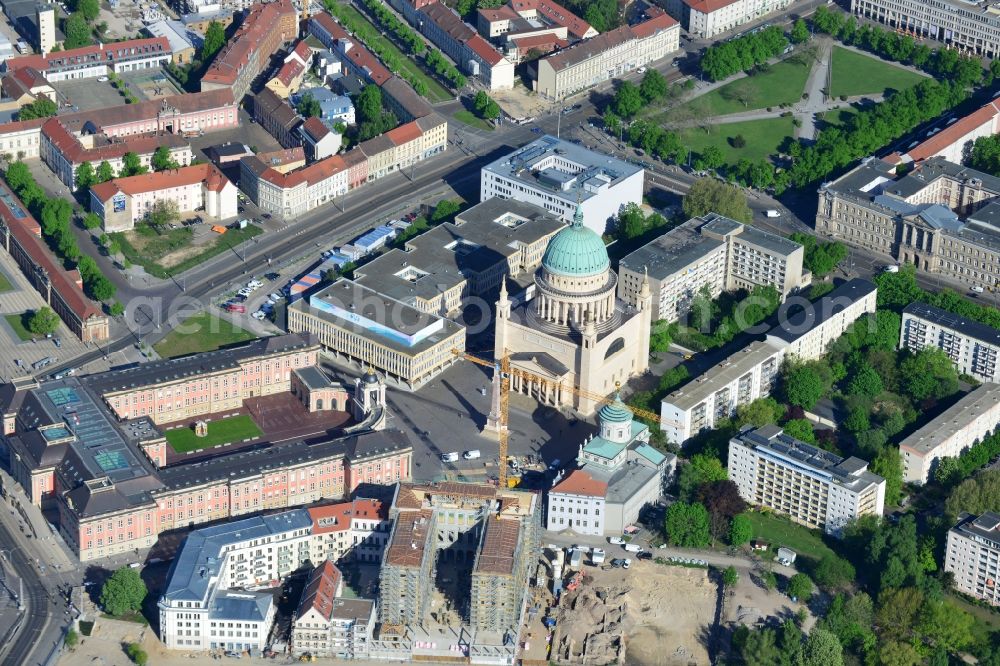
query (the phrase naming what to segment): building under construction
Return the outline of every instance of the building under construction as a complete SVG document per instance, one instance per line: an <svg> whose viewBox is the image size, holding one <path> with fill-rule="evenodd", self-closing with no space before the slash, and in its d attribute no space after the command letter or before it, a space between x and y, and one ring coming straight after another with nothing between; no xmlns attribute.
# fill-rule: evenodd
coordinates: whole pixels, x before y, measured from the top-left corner
<svg viewBox="0 0 1000 666"><path fill-rule="evenodd" d="M387 651L395 641L397 649L418 653L411 644L422 636L454 636L452 647L441 641L440 649L458 650L475 662L477 657L495 657L495 663L506 663L505 654L513 654L528 601L530 573L538 561L541 501L535 493L501 489L490 485L443 483L434 485L400 484L390 516L393 523L380 574L379 618L380 624L379 641Z"/></svg>

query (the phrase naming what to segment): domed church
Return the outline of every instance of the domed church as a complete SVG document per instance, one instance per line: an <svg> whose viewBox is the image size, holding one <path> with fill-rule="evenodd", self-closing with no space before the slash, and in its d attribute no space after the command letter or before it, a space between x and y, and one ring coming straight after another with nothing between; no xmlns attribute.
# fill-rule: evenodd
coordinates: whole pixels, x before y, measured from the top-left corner
<svg viewBox="0 0 1000 666"><path fill-rule="evenodd" d="M541 378L529 382L513 376L510 389L532 396L541 403L558 407L569 406L586 415L593 414L597 404L595 399L578 395L559 387L576 387L590 394L606 396L614 391L616 384L646 371L648 365L651 316L651 298L648 281L644 282L635 308L616 297L617 275L611 268L606 247L598 234L584 226L582 212L578 206L573 222L550 240L534 279L534 296L526 302L513 304L503 283L496 309L495 359L509 353L512 366Z"/></svg>

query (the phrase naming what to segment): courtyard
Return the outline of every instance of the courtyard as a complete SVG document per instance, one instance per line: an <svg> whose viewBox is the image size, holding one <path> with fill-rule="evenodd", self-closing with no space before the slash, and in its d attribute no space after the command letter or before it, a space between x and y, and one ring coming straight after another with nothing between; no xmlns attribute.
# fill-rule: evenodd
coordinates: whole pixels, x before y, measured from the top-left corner
<svg viewBox="0 0 1000 666"><path fill-rule="evenodd" d="M251 340L258 337L227 320L218 317L204 310L189 317L153 346L161 358L169 358L218 349L225 346Z"/></svg>
<svg viewBox="0 0 1000 666"><path fill-rule="evenodd" d="M206 434L202 436L198 435L193 427L185 427L169 430L164 434L168 443L175 452L181 453L255 439L263 433L249 415L244 414L207 422Z"/></svg>

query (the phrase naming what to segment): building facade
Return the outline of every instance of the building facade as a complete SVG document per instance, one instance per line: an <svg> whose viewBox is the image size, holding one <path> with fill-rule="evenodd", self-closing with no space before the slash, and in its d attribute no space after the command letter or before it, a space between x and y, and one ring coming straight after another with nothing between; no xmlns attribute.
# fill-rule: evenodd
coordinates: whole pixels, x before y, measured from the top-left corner
<svg viewBox="0 0 1000 666"><path fill-rule="evenodd" d="M621 259L618 293L623 300L634 302L644 280L648 278L653 300L653 319L674 322L686 314L692 299L707 286L713 298L725 291L741 289L751 290L759 286L774 286L783 298L810 282L812 276L802 268L804 250L801 245L782 237L713 213L703 217L691 219Z"/></svg>
<svg viewBox="0 0 1000 666"><path fill-rule="evenodd" d="M876 313L877 291L876 285L867 280L857 278L844 283L828 294L816 301L803 304L795 304L788 308L779 308L778 324L768 331L766 339L773 346L785 350L786 357L795 357L801 360L814 360L824 355L832 344L856 321L865 315Z"/></svg>
<svg viewBox="0 0 1000 666"><path fill-rule="evenodd" d="M585 227L598 234L604 234L610 220L616 217L626 203L641 203L644 184L644 170L640 167L547 134L512 153L481 168L480 201L495 197L516 200L540 206L565 222L571 222L578 211L582 211Z"/></svg>
<svg viewBox="0 0 1000 666"><path fill-rule="evenodd" d="M1000 516L992 512L986 512L978 516L967 514L960 515L959 522L948 531L944 570L953 574L955 588L959 591L994 606L1000 606L1000 595L997 584L1000 555Z"/></svg>
<svg viewBox="0 0 1000 666"><path fill-rule="evenodd" d="M774 12L783 10L791 4L791 0L669 0L666 5L667 11L680 22L681 26L691 34L703 39L709 39Z"/></svg>
<svg viewBox="0 0 1000 666"><path fill-rule="evenodd" d="M494 358L509 356L513 373L510 389L533 397L540 402L558 407L570 406L584 414L591 414L598 405L593 395L609 395L617 385L645 372L648 367L651 305L647 284L634 307L615 297L617 276L611 269L607 251L600 236L583 225L583 212L579 208L572 224L552 237L534 277L534 297L516 304L509 299L504 280L496 308ZM578 387L582 393L563 391L562 386Z"/></svg>
<svg viewBox="0 0 1000 666"><path fill-rule="evenodd" d="M784 350L765 342L756 341L729 357L690 382L667 395L661 402L661 417L660 426L669 441L680 446L703 430L712 429L720 419L731 417L739 406L770 395L780 370L785 354Z"/></svg>
<svg viewBox="0 0 1000 666"><path fill-rule="evenodd" d="M900 453L902 457L904 481L917 484L926 484L942 458L958 457L974 445L995 433L1000 422L1000 385L993 383L984 383L973 389L932 421L900 442Z"/></svg>
<svg viewBox="0 0 1000 666"><path fill-rule="evenodd" d="M978 288L996 288L1000 279L1000 204L995 201L1000 195L1000 179L936 157L923 161L901 176L896 164L871 158L837 180L820 187L816 231L915 266L919 270L936 273Z"/></svg>
<svg viewBox="0 0 1000 666"><path fill-rule="evenodd" d="M646 9L646 20L635 25L626 25L578 43L537 61L534 90L545 98L559 101L608 80L616 78L661 59L679 49L680 24L656 6Z"/></svg>
<svg viewBox="0 0 1000 666"><path fill-rule="evenodd" d="M955 364L959 372L970 375L983 382L1000 382L1000 368L997 363L1000 352L1000 331L991 327L927 304L915 302L903 309L899 348L915 353L926 347L936 347L946 352Z"/></svg>
<svg viewBox="0 0 1000 666"><path fill-rule="evenodd" d="M31 55L8 59L0 65L0 71L9 72L26 67L31 67L43 74L49 82L95 78L115 73L157 69L171 62L172 51L166 36L93 45L62 51Z"/></svg>
<svg viewBox="0 0 1000 666"><path fill-rule="evenodd" d="M980 57L993 58L1000 56L1000 16L991 4L982 0L966 3L959 0L929 0L923 3L912 0L851 0L851 12L858 17L883 23L915 38L925 38L942 42L949 47Z"/></svg>
<svg viewBox="0 0 1000 666"><path fill-rule="evenodd" d="M884 505L885 479L869 472L867 462L854 457L844 458L804 443L784 434L779 426L770 425L755 429L746 429L730 441L728 461L729 478L736 484L742 497L749 503L788 515L794 522L838 536L844 527L853 520L865 515L882 516Z"/></svg>
<svg viewBox="0 0 1000 666"><path fill-rule="evenodd" d="M346 598L341 594L343 582L341 573L330 560L316 565L307 582L293 620L291 641L293 655L305 655L345 659L366 659L369 655L369 648L375 627L375 603L367 599Z"/></svg>

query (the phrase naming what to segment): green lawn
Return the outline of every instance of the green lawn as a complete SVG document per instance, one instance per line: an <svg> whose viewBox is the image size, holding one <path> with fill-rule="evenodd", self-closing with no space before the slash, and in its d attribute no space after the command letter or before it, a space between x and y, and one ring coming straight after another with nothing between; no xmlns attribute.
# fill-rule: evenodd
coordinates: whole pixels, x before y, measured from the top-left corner
<svg viewBox="0 0 1000 666"><path fill-rule="evenodd" d="M688 128L681 131L681 139L683 144L696 153L700 153L711 144L721 148L727 163L734 164L743 158L753 161L764 159L777 152L779 147L787 137L793 136L794 131L793 118L779 118L768 119L725 124L716 124L711 127L711 131L707 133L702 128ZM738 135L742 135L746 143L743 148L734 148L729 141Z"/></svg>
<svg viewBox="0 0 1000 666"><path fill-rule="evenodd" d="M466 110L462 110L454 113L454 118L459 121L474 128L492 131L494 128L491 124L475 115L473 112Z"/></svg>
<svg viewBox="0 0 1000 666"><path fill-rule="evenodd" d="M423 81L427 87L426 98L433 103L452 100L455 96L451 93L435 79L424 71L416 62L401 51L389 38L383 37L387 52L396 56L401 67L414 77ZM344 12L355 16L358 21L362 21L369 24L378 32L384 32L376 26L363 14L351 5L346 3L341 5Z"/></svg>
<svg viewBox="0 0 1000 666"><path fill-rule="evenodd" d="M839 127L843 127L852 118L859 113L859 108L853 105L849 105L822 113L821 120L826 126Z"/></svg>
<svg viewBox="0 0 1000 666"><path fill-rule="evenodd" d="M28 312L23 313L4 315L5 319L18 337L24 341L30 341L34 336L26 327Z"/></svg>
<svg viewBox="0 0 1000 666"><path fill-rule="evenodd" d="M837 46L833 48L831 71L831 80L829 93L831 97L867 95L884 93L888 89L902 90L926 80L924 76L874 57Z"/></svg>
<svg viewBox="0 0 1000 666"><path fill-rule="evenodd" d="M161 357L167 358L214 350L230 344L256 339L255 335L225 320L219 318L207 312L201 312L188 318L153 347Z"/></svg>
<svg viewBox="0 0 1000 666"><path fill-rule="evenodd" d="M230 248L264 232L258 225L251 224L243 229L230 229L200 246L201 251L169 266L162 266L156 259L182 248L191 242L191 228L181 227L158 234L144 225L137 226L134 232L118 232L109 234L118 240L123 254L131 263L141 266L149 274L162 279L179 274L223 252L236 252Z"/></svg>
<svg viewBox="0 0 1000 666"><path fill-rule="evenodd" d="M192 428L188 427L169 430L165 432L165 438L175 452L180 453L213 447L218 445L241 441L258 437L263 433L249 415L240 415L223 419L208 422L207 435L203 437L197 437Z"/></svg>
<svg viewBox="0 0 1000 666"><path fill-rule="evenodd" d="M14 289L14 286L4 273L0 271L0 293L11 291Z"/></svg>
<svg viewBox="0 0 1000 666"><path fill-rule="evenodd" d="M696 117L718 116L777 106L783 103L791 104L800 101L810 70L809 66L795 62L783 61L772 66L769 71L733 81L686 103L684 106L696 113ZM748 90L749 95L744 96L743 88Z"/></svg>
<svg viewBox="0 0 1000 666"><path fill-rule="evenodd" d="M753 525L753 538L769 542L773 551L782 546L793 549L798 555L818 560L827 555L837 556L822 540L818 533L796 524L783 517L768 513L751 511L746 513Z"/></svg>

